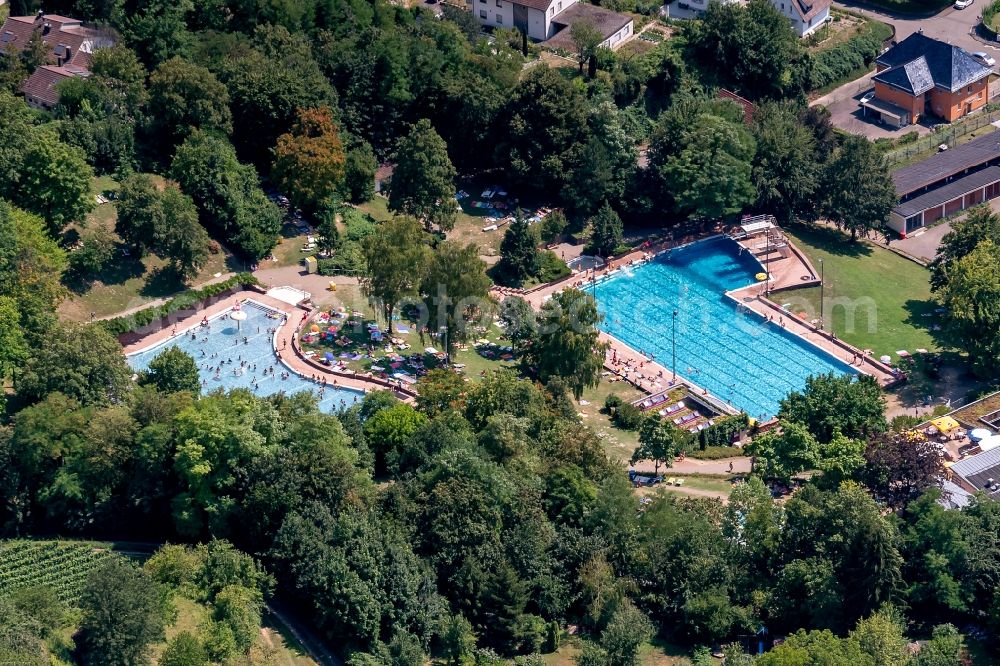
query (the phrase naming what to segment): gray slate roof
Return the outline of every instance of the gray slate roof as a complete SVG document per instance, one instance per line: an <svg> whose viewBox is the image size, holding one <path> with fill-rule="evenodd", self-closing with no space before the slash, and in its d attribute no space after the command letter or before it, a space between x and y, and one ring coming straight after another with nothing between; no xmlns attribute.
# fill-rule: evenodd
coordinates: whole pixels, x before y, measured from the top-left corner
<svg viewBox="0 0 1000 666"><path fill-rule="evenodd" d="M955 91L989 75L991 70L972 58L970 54L962 48L929 37L917 31L879 56L876 61L880 65L893 69L906 65L922 57L925 61L927 70L935 86L951 91ZM877 81L888 73L883 72L874 77ZM901 78L898 74L896 80Z"/></svg>
<svg viewBox="0 0 1000 666"><path fill-rule="evenodd" d="M977 167L1000 158L1000 132L994 131L961 145L936 154L925 160L894 171L892 176L896 186L897 195L901 197L971 168Z"/></svg>
<svg viewBox="0 0 1000 666"><path fill-rule="evenodd" d="M913 95L919 95L933 88L935 84L925 57L921 56L914 60L875 75L874 80L903 90Z"/></svg>
<svg viewBox="0 0 1000 666"><path fill-rule="evenodd" d="M905 218L927 209L942 205L956 198L980 189L992 183L1000 181L1000 166L991 166L958 179L897 205L894 209L896 213Z"/></svg>

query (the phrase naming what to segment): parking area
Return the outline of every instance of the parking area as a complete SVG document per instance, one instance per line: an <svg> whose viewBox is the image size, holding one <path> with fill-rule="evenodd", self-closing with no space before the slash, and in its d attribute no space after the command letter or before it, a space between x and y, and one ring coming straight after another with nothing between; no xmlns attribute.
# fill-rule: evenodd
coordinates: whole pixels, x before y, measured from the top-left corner
<svg viewBox="0 0 1000 666"><path fill-rule="evenodd" d="M833 103L827 107L831 114L831 121L834 126L851 133L864 136L870 139L887 138L897 138L914 130L921 136L931 132L931 122L941 122L934 119L899 128L880 122L876 114L869 110L867 117L859 103L860 99L872 88L870 76L866 77L867 86L858 86L862 89L851 96Z"/></svg>

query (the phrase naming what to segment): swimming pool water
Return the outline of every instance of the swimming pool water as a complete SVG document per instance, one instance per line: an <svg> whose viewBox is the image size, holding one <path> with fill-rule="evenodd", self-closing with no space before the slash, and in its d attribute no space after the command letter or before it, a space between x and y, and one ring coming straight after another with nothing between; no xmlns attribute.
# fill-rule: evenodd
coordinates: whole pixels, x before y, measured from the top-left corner
<svg viewBox="0 0 1000 666"><path fill-rule="evenodd" d="M279 324L281 320L268 317L273 311L251 302L244 302L241 308L248 318L237 326L237 322L221 314L212 319L208 328L198 327L147 350L127 356L127 361L136 372L145 370L153 359L169 347L178 347L192 356L198 366L203 393L218 389L247 388L262 397L284 391L287 395L308 390L319 398L321 387L289 370L276 358L272 344L273 333L267 332ZM327 386L319 400L320 409L331 413L364 397L361 391ZM282 371L291 373L287 379L281 380ZM274 374L264 374L265 369L274 367ZM241 361L248 364L241 369ZM222 364L221 371L216 370Z"/></svg>
<svg viewBox="0 0 1000 666"><path fill-rule="evenodd" d="M783 329L735 303L723 293L756 282L754 275L762 270L760 263L730 238L716 237L671 250L636 268L627 268L596 284L595 295L604 318L601 328L636 350L651 354L664 368L672 368L671 326L676 309L676 373L756 418L775 416L781 399L805 386L807 376L828 373L856 373L851 366Z"/></svg>

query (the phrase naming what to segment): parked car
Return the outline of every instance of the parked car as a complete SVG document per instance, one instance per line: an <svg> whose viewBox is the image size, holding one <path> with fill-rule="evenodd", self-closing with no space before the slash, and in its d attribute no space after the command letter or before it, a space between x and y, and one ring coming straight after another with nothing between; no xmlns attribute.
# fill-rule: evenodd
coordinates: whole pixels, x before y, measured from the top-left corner
<svg viewBox="0 0 1000 666"><path fill-rule="evenodd" d="M974 0L956 0L953 6L957 9L965 9L973 4Z"/></svg>
<svg viewBox="0 0 1000 666"><path fill-rule="evenodd" d="M859 100L859 104L864 104L870 102L874 98L875 94L874 88L865 93Z"/></svg>
<svg viewBox="0 0 1000 666"><path fill-rule="evenodd" d="M975 60L988 67L993 67L996 63L995 59L984 52L974 52L970 54Z"/></svg>

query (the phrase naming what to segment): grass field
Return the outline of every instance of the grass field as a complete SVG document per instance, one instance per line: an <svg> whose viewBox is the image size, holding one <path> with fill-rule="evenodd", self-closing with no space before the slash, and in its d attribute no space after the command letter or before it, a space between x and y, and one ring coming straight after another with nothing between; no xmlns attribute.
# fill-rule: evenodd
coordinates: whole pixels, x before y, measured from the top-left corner
<svg viewBox="0 0 1000 666"><path fill-rule="evenodd" d="M652 641L641 647L638 662L639 666L690 666L692 663L686 650L678 646L654 638ZM547 666L574 666L576 657L581 653L580 640L574 637L569 637L564 640L560 648L555 652L544 656L544 660ZM714 664L721 664L721 660L712 659Z"/></svg>
<svg viewBox="0 0 1000 666"><path fill-rule="evenodd" d="M846 236L835 230L822 228L796 229L787 231L791 239L809 258L818 272L825 270L824 313L828 329L844 340L860 348L873 350L876 356L887 354L895 358L895 351L904 349L912 352L918 348L935 349L939 347L932 332L935 304L931 296L928 270L879 246L863 242L851 243ZM792 312L806 312L809 319L820 316L820 287L787 291L772 295L772 299L781 304L789 304Z"/></svg>

